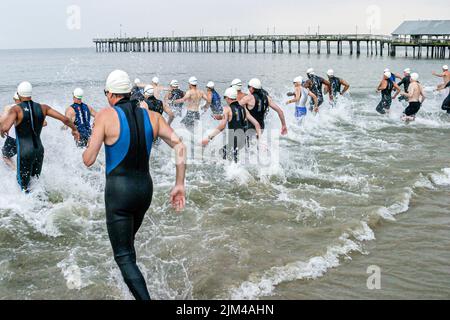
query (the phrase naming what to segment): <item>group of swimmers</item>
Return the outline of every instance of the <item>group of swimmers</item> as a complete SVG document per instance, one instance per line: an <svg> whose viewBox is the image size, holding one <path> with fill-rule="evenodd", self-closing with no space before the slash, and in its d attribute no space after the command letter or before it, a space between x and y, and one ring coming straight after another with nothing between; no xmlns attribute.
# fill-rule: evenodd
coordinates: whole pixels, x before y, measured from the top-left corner
<svg viewBox="0 0 450 320"><path fill-rule="evenodd" d="M61 121L65 128L70 128L78 146L84 148L83 161L88 168L94 164L103 145L105 146L106 162L106 177L105 200L107 228L115 259L128 287L135 298L147 301L150 297L145 281L136 263L134 240L152 200L153 184L149 171L150 154L155 141L160 138L176 151L176 183L170 194L171 205L180 212L185 206L186 147L171 127L172 120L181 116L185 104L187 111L182 123L190 130L200 121L200 111L211 109L212 116L219 124L201 143L205 147L226 128L235 133L232 140L223 148L224 158L232 158L237 161L238 151L260 137L265 129L265 118L271 108L277 113L281 123L281 136L288 133L284 112L264 89L260 80L255 78L248 82L248 94L243 92L243 82L239 79L234 79L223 95L226 105L222 107L222 98L215 89L215 84L209 81L206 92L198 88L198 79L190 77L187 93L181 90L178 81L173 80L168 88L163 87L157 77L153 78L151 84L144 84L138 78L132 83L127 73L118 69L109 75L106 81L104 93L110 107L97 111L83 102L84 92L78 87L73 93L73 103L63 115L47 105L34 102L32 98L33 87L28 81L20 84L14 97L14 105L7 107L0 121L0 133L6 140L2 152L6 163L13 168L12 157L17 154L17 180L22 190L28 193L31 179L40 175L44 158L44 149L41 139L41 133L47 116ZM295 117L302 121L308 112L318 112L327 93L332 106L350 89L349 83L336 75L332 69L327 71L328 80L318 76L311 67L305 79L300 76L294 79L294 92L287 94L291 98L286 104L295 103ZM385 114L398 94L410 104L405 111L406 121L412 121L426 97L418 75L406 68L403 78L385 70L383 79L377 89L382 95L382 100L376 109ZM444 83L438 86L438 91L450 87L450 76L448 66L444 66L442 74L432 73L444 79ZM443 103L442 109L450 113L450 93ZM95 127L91 126L91 117L95 117ZM399 85L403 85L405 89L402 93ZM401 79L400 84L395 83L397 78ZM240 132L244 138L237 139ZM164 112L168 117L168 121L163 116Z"/></svg>

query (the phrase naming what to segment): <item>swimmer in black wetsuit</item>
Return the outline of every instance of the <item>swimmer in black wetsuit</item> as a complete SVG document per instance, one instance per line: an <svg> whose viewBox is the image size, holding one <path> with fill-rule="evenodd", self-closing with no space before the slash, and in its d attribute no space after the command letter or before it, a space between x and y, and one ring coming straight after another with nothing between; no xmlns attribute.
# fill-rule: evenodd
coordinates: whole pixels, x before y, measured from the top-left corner
<svg viewBox="0 0 450 320"><path fill-rule="evenodd" d="M135 237L151 204L153 189L152 179L149 172L149 160L153 142L156 138L160 137L176 151L176 185L170 194L172 206L179 212L185 207L185 168L186 148L163 118L158 114L140 107L137 101L130 99L132 86L128 76L125 72L118 70L111 73L106 82L105 94L111 107L101 110L97 115L93 132L89 146L83 155L83 160L86 166L91 167L95 162L103 144L105 144L106 162L106 180L105 199L107 228L115 259L122 273L124 280L134 297L138 300L149 300L150 296L143 276L136 263L136 253L134 245Z"/></svg>
<svg viewBox="0 0 450 320"><path fill-rule="evenodd" d="M329 69L327 73L329 80L331 91L332 92L328 92L329 88L330 87L325 87L325 93L329 93L332 97L332 106L335 106L340 95L341 96L342 96L349 90L350 86L347 81L341 78L336 77L333 69ZM344 89L341 88L344 87Z"/></svg>
<svg viewBox="0 0 450 320"><path fill-rule="evenodd" d="M408 68L404 70L404 76L398 84L399 88L402 84L404 87L404 92L407 93L408 93L408 89L411 82L411 70ZM406 96L402 95L401 95L398 100L400 101L404 101L408 102L408 98Z"/></svg>
<svg viewBox="0 0 450 320"><path fill-rule="evenodd" d="M318 103L319 107L323 104L324 100L323 93L323 86L327 87L327 92L331 93L332 91L331 85L330 82L319 76L315 74L315 72L313 68L311 68L307 70L307 75L308 79L312 81L312 86L310 90L316 95L318 99ZM313 111L314 106L314 102L312 100L310 103L310 111ZM333 105L333 95L331 94L329 95L330 101Z"/></svg>
<svg viewBox="0 0 450 320"><path fill-rule="evenodd" d="M449 88L449 93L445 100L443 102L442 106L442 110L446 111L448 115L449 113L450 115L450 81L441 89L437 89L439 90L443 90L447 88Z"/></svg>
<svg viewBox="0 0 450 320"><path fill-rule="evenodd" d="M228 126L228 144L222 149L223 153L223 158L226 159L231 155L233 156L233 160L237 163L239 150L245 148L246 142L246 136L247 122L250 122L256 129L257 137L261 137L261 128L258 122L250 113L247 109L241 106L237 100L238 94L237 90L234 88L228 88L224 94L224 98L229 106L223 107L223 118L218 126L208 137L202 141L202 145L206 146L219 134ZM231 154L230 150L234 151Z"/></svg>
<svg viewBox="0 0 450 320"><path fill-rule="evenodd" d="M385 72L382 80L377 89L377 92L381 92L382 98L376 109L376 111L380 113L381 114L385 114L387 109L388 110L391 108L392 100L397 98L396 97L400 94L401 89L400 88L395 82L391 81L392 74L389 72ZM392 92L395 88L396 93L393 98L392 96Z"/></svg>
<svg viewBox="0 0 450 320"><path fill-rule="evenodd" d="M172 80L170 84L170 88L167 93L164 100L171 108L173 113L175 117L181 117L182 115L183 103L174 103L175 100L182 99L185 95L185 93L180 89L179 88L179 82L176 80Z"/></svg>
<svg viewBox="0 0 450 320"><path fill-rule="evenodd" d="M162 101L156 98L154 94L154 87L150 85L145 87L144 92L144 99L145 99L141 104L141 106L150 110L158 113L162 116L164 112L168 114L169 118L168 120L168 124L171 125L175 117L174 114L170 108L168 104L166 104Z"/></svg>
<svg viewBox="0 0 450 320"><path fill-rule="evenodd" d="M36 103L32 101L32 85L28 82L24 82L19 85L17 92L20 100L20 104L16 105L10 109L7 116L2 123L1 128L1 136L4 137L15 123L17 147L17 176L18 182L22 190L28 193L30 181L32 177L38 177L41 173L44 157L44 149L40 137L46 116L59 120L72 129L72 133L76 140L79 140L79 134L74 124L66 117L53 109L47 105Z"/></svg>

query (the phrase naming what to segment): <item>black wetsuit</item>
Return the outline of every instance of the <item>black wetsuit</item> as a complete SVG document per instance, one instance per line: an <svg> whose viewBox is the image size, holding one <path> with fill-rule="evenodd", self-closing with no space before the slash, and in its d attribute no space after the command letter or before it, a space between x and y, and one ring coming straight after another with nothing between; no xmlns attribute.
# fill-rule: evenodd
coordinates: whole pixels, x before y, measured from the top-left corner
<svg viewBox="0 0 450 320"><path fill-rule="evenodd" d="M384 114L387 112L384 110L389 110L391 106L392 102L392 91L394 87L394 85L392 81L391 80L387 80L387 87L383 90L381 92L382 98L376 109L376 111L380 113L380 114Z"/></svg>
<svg viewBox="0 0 450 320"><path fill-rule="evenodd" d="M137 86L135 86L134 88L133 86L131 98L130 100L143 101L145 100L143 92L145 90Z"/></svg>
<svg viewBox="0 0 450 320"><path fill-rule="evenodd" d="M173 89L170 93L169 91L168 99L171 101L170 106L171 106L175 116L177 117L181 117L182 115L182 113L183 103L179 104L175 104L173 101L180 99L182 99L185 95L185 94L182 90L178 89Z"/></svg>
<svg viewBox="0 0 450 320"><path fill-rule="evenodd" d="M255 100L255 105L253 109L249 110L250 114L257 120L261 127L261 131L265 129L265 118L267 114L269 111L269 100L268 93L263 89L259 90L255 90L253 94L252 95L254 96ZM252 123L248 123L248 129L250 130L254 130L256 129Z"/></svg>
<svg viewBox="0 0 450 320"><path fill-rule="evenodd" d="M75 113L75 119L74 123L77 129L80 134L80 139L77 143L78 148L83 148L87 147L90 138L92 133L91 124L90 125L91 117L91 113L89 108L85 103L78 104L74 104L71 106Z"/></svg>
<svg viewBox="0 0 450 320"><path fill-rule="evenodd" d="M162 115L164 111L163 104L164 103L160 100L156 99L157 98L153 96L145 100L149 108L149 110L156 112Z"/></svg>
<svg viewBox="0 0 450 320"><path fill-rule="evenodd" d="M318 106L322 105L324 101L323 92L323 85L325 80L323 78L316 75L311 75L312 74L308 75L308 77L312 82L312 87L311 85L310 91L316 95L318 100ZM314 101L311 99L310 103L311 105L310 109L312 110L314 107Z"/></svg>
<svg viewBox="0 0 450 320"><path fill-rule="evenodd" d="M105 146L106 160L106 181L105 198L107 227L115 259L126 283L134 297L138 300L149 300L150 298L145 280L136 263L136 254L134 244L135 236L141 225L145 215L151 204L153 192L153 183L149 171L149 159L153 142L153 128L147 110L140 108L137 101L131 101L123 98L114 108L119 116L120 124L120 135L118 141L111 146Z"/></svg>
<svg viewBox="0 0 450 320"><path fill-rule="evenodd" d="M23 118L20 124L16 126L17 158L17 178L22 190L28 192L28 188L30 183L31 177L39 177L41 172L44 158L44 149L40 137L45 119L41 105L32 101L27 101L19 104L23 114Z"/></svg>
<svg viewBox="0 0 450 320"><path fill-rule="evenodd" d="M247 121L245 109L237 102L233 102L230 106L232 113L232 119L228 123L228 140L227 145L223 147L223 159L227 159L231 154L233 157L233 161L238 162L238 156L239 150L245 147L246 143L246 137ZM228 150L232 150L233 152L228 152Z"/></svg>
<svg viewBox="0 0 450 320"><path fill-rule="evenodd" d="M411 77L409 76L405 76L398 84L399 86L403 85L404 86L404 90L407 94L408 92L409 86L411 82ZM408 101L408 98L404 96L400 96L399 99L399 101Z"/></svg>
<svg viewBox="0 0 450 320"><path fill-rule="evenodd" d="M331 77L329 81L330 81L332 93L332 95L335 99L337 97L341 94L341 90L342 86L341 83L341 79L337 77Z"/></svg>
<svg viewBox="0 0 450 320"><path fill-rule="evenodd" d="M444 101L442 105L442 110L448 111L447 112L449 115L450 113L450 91L449 94L447 97ZM446 88L450 88L450 80L445 87Z"/></svg>

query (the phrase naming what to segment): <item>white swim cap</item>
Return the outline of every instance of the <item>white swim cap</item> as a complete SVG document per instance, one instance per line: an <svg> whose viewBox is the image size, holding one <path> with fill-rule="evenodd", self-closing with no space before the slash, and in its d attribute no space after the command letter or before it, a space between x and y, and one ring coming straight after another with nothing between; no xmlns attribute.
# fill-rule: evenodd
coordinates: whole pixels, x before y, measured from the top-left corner
<svg viewBox="0 0 450 320"><path fill-rule="evenodd" d="M19 95L16 93L18 92L16 92L13 97L14 100L20 100Z"/></svg>
<svg viewBox="0 0 450 320"><path fill-rule="evenodd" d="M128 74L124 71L120 70L114 70L108 77L106 81L105 89L109 92L115 94L124 94L131 93L132 89L132 86L131 81Z"/></svg>
<svg viewBox="0 0 450 320"><path fill-rule="evenodd" d="M74 90L73 95L76 98L81 100L82 99L84 95L84 91L80 88L78 88Z"/></svg>
<svg viewBox="0 0 450 320"><path fill-rule="evenodd" d="M232 81L231 86L235 88L235 89L239 91L240 90L241 90L243 85L241 80L240 79L236 79Z"/></svg>
<svg viewBox="0 0 450 320"><path fill-rule="evenodd" d="M155 95L154 94L154 90L153 86L149 85L145 87L144 91L144 95L151 96Z"/></svg>
<svg viewBox="0 0 450 320"><path fill-rule="evenodd" d="M210 89L213 89L215 86L214 82L211 81L207 83L206 87Z"/></svg>
<svg viewBox="0 0 450 320"><path fill-rule="evenodd" d="M392 73L387 71L385 73L384 71L384 76L389 79L392 77Z"/></svg>
<svg viewBox="0 0 450 320"><path fill-rule="evenodd" d="M152 80L153 83L158 84L159 84L160 81L158 77L154 77Z"/></svg>
<svg viewBox="0 0 450 320"><path fill-rule="evenodd" d="M198 85L198 81L196 77L191 77L189 80L189 84L195 86L197 86Z"/></svg>
<svg viewBox="0 0 450 320"><path fill-rule="evenodd" d="M255 78L249 81L249 86L253 88L258 90L261 89L262 89L262 84L260 80Z"/></svg>
<svg viewBox="0 0 450 320"><path fill-rule="evenodd" d="M136 84L134 85L139 85L141 82L141 80L137 78L136 78L134 82Z"/></svg>
<svg viewBox="0 0 450 320"><path fill-rule="evenodd" d="M390 72L390 70L391 69L387 68L383 71L386 73L386 72Z"/></svg>
<svg viewBox="0 0 450 320"><path fill-rule="evenodd" d="M404 73L409 74L411 74L411 69L410 68L406 68L404 71Z"/></svg>
<svg viewBox="0 0 450 320"><path fill-rule="evenodd" d="M327 71L327 75L331 77L334 76L334 70L332 69L330 69Z"/></svg>
<svg viewBox="0 0 450 320"><path fill-rule="evenodd" d="M444 65L443 67L443 71L444 70L448 71L449 69L448 65Z"/></svg>
<svg viewBox="0 0 450 320"><path fill-rule="evenodd" d="M32 87L31 83L27 82L23 82L21 83L20 83L17 89L17 92L20 97L27 98L31 98L32 94Z"/></svg>
<svg viewBox="0 0 450 320"><path fill-rule="evenodd" d="M303 81L303 77L301 76L296 77L293 81L295 83L300 83L300 85Z"/></svg>
<svg viewBox="0 0 450 320"><path fill-rule="evenodd" d="M419 77L419 74L417 73L412 73L411 75L411 79L414 81L418 81Z"/></svg>
<svg viewBox="0 0 450 320"><path fill-rule="evenodd" d="M234 100L238 99L237 98L238 93L237 90L233 87L231 87L227 89L224 94L224 97L227 98Z"/></svg>
<svg viewBox="0 0 450 320"><path fill-rule="evenodd" d="M315 73L313 68L309 68L307 71L307 74L309 74L313 75Z"/></svg>
<svg viewBox="0 0 450 320"><path fill-rule="evenodd" d="M178 88L179 86L179 82L177 80L173 80L170 82L170 86Z"/></svg>

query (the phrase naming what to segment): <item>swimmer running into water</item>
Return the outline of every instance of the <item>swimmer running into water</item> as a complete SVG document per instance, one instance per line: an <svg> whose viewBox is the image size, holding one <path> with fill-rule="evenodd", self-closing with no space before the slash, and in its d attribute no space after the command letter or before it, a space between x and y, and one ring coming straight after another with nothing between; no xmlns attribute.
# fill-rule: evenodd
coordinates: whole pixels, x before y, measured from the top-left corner
<svg viewBox="0 0 450 320"><path fill-rule="evenodd" d="M329 93L332 97L332 105L335 106L339 97L342 96L349 90L350 86L347 81L341 78L335 76L334 70L332 69L331 69L327 71L327 73L330 85L329 87L325 87L325 94ZM328 92L329 88L331 88L331 92ZM343 89L341 88L344 87Z"/></svg>
<svg viewBox="0 0 450 320"><path fill-rule="evenodd" d="M77 129L80 134L80 139L77 143L78 148L83 148L87 147L92 131L91 126L91 117L96 117L96 111L91 107L82 102L83 98L84 92L81 88L76 88L73 93L73 103L70 107L66 109L65 115L74 123ZM64 128L68 128L65 125Z"/></svg>
<svg viewBox="0 0 450 320"><path fill-rule="evenodd" d="M443 73L439 74L434 72L432 74L437 77L443 78L443 83L439 85L437 89L440 90L445 89L448 84L450 81L450 74L448 65L445 65L441 68L443 69Z"/></svg>
<svg viewBox="0 0 450 320"><path fill-rule="evenodd" d="M170 87L164 99L164 102L171 107L173 114L174 112L174 117L181 117L182 115L183 103L177 103L179 104L174 103L174 101L182 98L186 95L185 94L182 90L179 89L179 84L177 80L172 80L170 84Z"/></svg>
<svg viewBox="0 0 450 320"><path fill-rule="evenodd" d="M382 98L376 109L377 112L381 114L386 114L386 110L390 110L392 104L392 100L397 98L396 97L400 94L401 90L397 84L391 80L392 74L389 72L385 72L383 78L378 87L377 90L378 93L382 92L381 93ZM392 91L395 90L396 94L392 98Z"/></svg>
<svg viewBox="0 0 450 320"><path fill-rule="evenodd" d="M221 99L219 93L215 90L215 86L214 82L210 81L207 85L207 102L203 109L206 111L209 108L211 108L213 118L216 120L222 120L223 118L223 109Z"/></svg>
<svg viewBox="0 0 450 320"><path fill-rule="evenodd" d="M181 211L185 205L185 160L186 150L183 144L161 115L140 107L138 102L130 99L132 86L128 76L125 72L118 70L111 73L107 79L105 93L110 107L101 110L97 115L91 140L89 146L83 155L83 160L86 166L90 167L95 163L103 144L105 145L106 161L106 180L105 199L107 228L115 259L120 269L125 282L136 300L150 300L150 296L143 276L136 263L135 237L143 222L144 217L151 204L153 192L153 183L149 171L149 161L153 142L158 136L176 151L176 184L170 195L171 204L177 211Z"/></svg>
<svg viewBox="0 0 450 320"><path fill-rule="evenodd" d="M242 91L243 85L242 81L240 79L236 79L232 81L231 86L237 90L237 100L239 101L243 99L247 94Z"/></svg>
<svg viewBox="0 0 450 320"><path fill-rule="evenodd" d="M35 103L32 99L32 85L28 82L22 82L18 87L17 92L20 103L11 108L1 125L0 133L3 138L9 132L13 125L15 125L17 146L17 180L22 190L28 194L31 178L38 178L41 174L44 157L44 148L40 137L46 116L59 120L72 129L72 134L78 141L80 137L76 127L69 119L47 105Z"/></svg>
<svg viewBox="0 0 450 320"><path fill-rule="evenodd" d="M319 108L318 103L318 99L316 95L312 93L309 89L303 86L303 79L300 75L299 77L295 78L293 82L294 82L295 92L287 95L295 97L286 102L286 106L292 103L295 103L295 116L298 122L302 121L307 114L307 104L309 96L314 102L314 111L318 113ZM308 85L311 86L311 81L308 79Z"/></svg>
<svg viewBox="0 0 450 320"><path fill-rule="evenodd" d="M412 73L410 79L410 84L408 88L408 92L399 93L403 96L409 101L409 106L404 110L404 115L401 120L408 121L414 121L416 115L420 109L423 103L426 98L423 87L418 81L420 76L416 73Z"/></svg>
<svg viewBox="0 0 450 320"><path fill-rule="evenodd" d="M169 117L168 122L169 126L170 126L174 119L174 115L172 111L168 105L163 103L164 102L160 100L155 97L154 92L154 88L150 85L144 89L144 101L141 102L141 106L151 111L158 112L161 116L165 112Z"/></svg>

